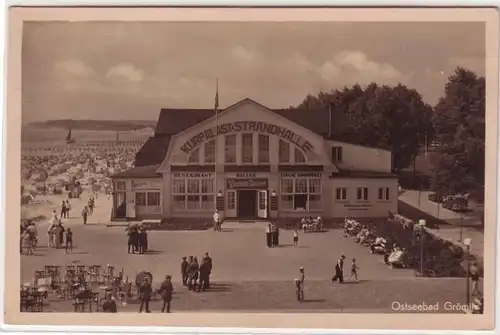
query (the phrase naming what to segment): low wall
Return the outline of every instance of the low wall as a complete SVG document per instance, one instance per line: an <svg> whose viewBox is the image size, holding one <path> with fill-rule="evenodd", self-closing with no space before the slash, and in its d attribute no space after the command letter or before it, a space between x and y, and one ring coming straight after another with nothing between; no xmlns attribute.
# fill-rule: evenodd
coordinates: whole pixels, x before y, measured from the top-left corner
<svg viewBox="0 0 500 335"><path fill-rule="evenodd" d="M146 224L145 228L149 230L167 230L174 231L179 230L196 231L212 229L213 227L213 223L211 219L203 218L170 218L166 219L158 220L158 222L151 222Z"/></svg>

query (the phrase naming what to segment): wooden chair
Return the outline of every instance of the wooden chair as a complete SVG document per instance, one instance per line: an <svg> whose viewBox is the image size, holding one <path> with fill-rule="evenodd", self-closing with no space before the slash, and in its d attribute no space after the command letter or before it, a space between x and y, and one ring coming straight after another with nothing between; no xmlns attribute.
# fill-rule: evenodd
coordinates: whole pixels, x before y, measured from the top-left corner
<svg viewBox="0 0 500 335"><path fill-rule="evenodd" d="M101 279L101 266L99 265L93 265L89 267L88 276L89 274L89 281L99 283Z"/></svg>
<svg viewBox="0 0 500 335"><path fill-rule="evenodd" d="M114 278L114 266L107 265L105 273L102 275L105 282L109 284L113 282Z"/></svg>

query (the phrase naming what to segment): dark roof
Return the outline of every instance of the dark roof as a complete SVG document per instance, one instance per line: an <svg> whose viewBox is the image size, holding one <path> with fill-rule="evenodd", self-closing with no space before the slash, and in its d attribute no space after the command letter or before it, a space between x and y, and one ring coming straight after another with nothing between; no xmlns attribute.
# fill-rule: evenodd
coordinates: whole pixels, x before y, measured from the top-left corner
<svg viewBox="0 0 500 335"><path fill-rule="evenodd" d="M170 136L153 136L155 137L150 137L136 154L135 159L135 165L136 167L140 166L157 165L161 164L164 159L167 152L170 140Z"/></svg>
<svg viewBox="0 0 500 335"><path fill-rule="evenodd" d="M355 170L339 170L339 172L333 172L330 177L331 178L358 178L387 179L398 178L395 174L388 172L363 171Z"/></svg>
<svg viewBox="0 0 500 335"><path fill-rule="evenodd" d="M161 110L155 132L155 136L170 135L176 134L214 116L214 109L172 109L168 108ZM312 110L306 109L269 109L287 119L304 127L322 136L327 136L329 132L329 109ZM347 120L345 114L341 112L334 110L332 112L332 136L341 134L346 124ZM259 104L249 99L245 99L237 103L245 101L251 101L259 105ZM224 112L223 108L220 112Z"/></svg>
<svg viewBox="0 0 500 335"><path fill-rule="evenodd" d="M168 109L161 110L155 131L154 137L149 138L138 152L135 159L135 166L141 166L157 164L161 164L167 152L169 143L171 136L192 127L201 122L208 119L214 115L214 109ZM270 110L300 125L321 136L327 137L329 132L329 110L309 110L276 109ZM340 139L347 120L344 114L334 110L332 112L332 127L331 138ZM237 103L237 104L247 101L260 105L252 100L245 99Z"/></svg>
<svg viewBox="0 0 500 335"><path fill-rule="evenodd" d="M139 166L120 172L119 172L111 176L111 178L160 178L161 174L157 173L156 171L160 165L156 164L154 165Z"/></svg>

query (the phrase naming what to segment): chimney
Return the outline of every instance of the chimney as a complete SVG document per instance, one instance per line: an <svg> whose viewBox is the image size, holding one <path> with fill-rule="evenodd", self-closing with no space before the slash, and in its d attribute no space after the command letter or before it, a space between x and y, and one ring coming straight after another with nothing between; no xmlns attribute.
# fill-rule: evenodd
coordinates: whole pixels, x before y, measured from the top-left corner
<svg viewBox="0 0 500 335"><path fill-rule="evenodd" d="M329 124L328 133L328 139L331 139L332 135L332 120L333 116L332 103L329 103L329 119L328 126Z"/></svg>

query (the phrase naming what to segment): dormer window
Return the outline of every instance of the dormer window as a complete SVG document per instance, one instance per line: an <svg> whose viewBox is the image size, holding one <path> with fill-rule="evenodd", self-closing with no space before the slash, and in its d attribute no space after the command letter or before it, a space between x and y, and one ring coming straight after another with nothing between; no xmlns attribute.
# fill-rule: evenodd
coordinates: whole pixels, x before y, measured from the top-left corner
<svg viewBox="0 0 500 335"><path fill-rule="evenodd" d="M334 147L332 147L331 152L332 158L332 162L341 162L343 158L343 154L342 147L336 146Z"/></svg>

